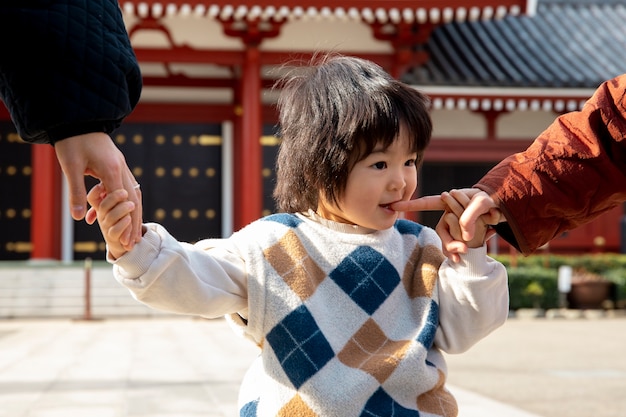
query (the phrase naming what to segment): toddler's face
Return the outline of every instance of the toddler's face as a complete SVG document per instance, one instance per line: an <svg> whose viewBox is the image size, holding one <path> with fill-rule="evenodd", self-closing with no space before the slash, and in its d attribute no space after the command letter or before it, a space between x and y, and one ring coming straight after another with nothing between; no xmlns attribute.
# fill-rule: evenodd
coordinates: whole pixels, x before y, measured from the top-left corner
<svg viewBox="0 0 626 417"><path fill-rule="evenodd" d="M416 164L417 154L410 151L406 132L401 128L398 138L385 150L377 146L373 152L360 161L356 163L349 175L345 189L337 205L331 203L321 197L317 212L322 217L342 223L354 224L377 230L382 230L393 226L398 217L398 213L389 207L391 203L411 198L417 186L417 171Z"/></svg>

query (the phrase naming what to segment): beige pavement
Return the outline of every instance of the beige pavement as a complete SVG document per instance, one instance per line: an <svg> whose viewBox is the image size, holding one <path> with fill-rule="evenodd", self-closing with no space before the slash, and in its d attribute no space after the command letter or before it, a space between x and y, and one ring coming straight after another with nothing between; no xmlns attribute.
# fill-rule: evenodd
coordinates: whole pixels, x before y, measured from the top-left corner
<svg viewBox="0 0 626 417"><path fill-rule="evenodd" d="M618 318L562 319L511 319L502 327L467 352L461 355L448 356L449 382L453 385L544 417L626 417L626 320L623 316Z"/></svg>
<svg viewBox="0 0 626 417"><path fill-rule="evenodd" d="M235 335L223 320L205 320L185 318L153 318L141 320L0 320L0 417L237 417L236 397L240 381L249 363L257 353L256 347ZM451 389L459 401L461 417L616 417L625 415L626 361L621 352L626 346L625 319L602 318L574 320L528 320L514 319L466 353L448 357Z"/></svg>

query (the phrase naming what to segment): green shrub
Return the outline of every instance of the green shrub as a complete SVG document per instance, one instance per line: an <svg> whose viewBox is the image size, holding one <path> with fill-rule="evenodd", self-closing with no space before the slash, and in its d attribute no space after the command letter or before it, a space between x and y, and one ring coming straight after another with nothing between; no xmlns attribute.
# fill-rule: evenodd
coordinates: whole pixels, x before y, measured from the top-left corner
<svg viewBox="0 0 626 417"><path fill-rule="evenodd" d="M616 295L618 306L626 306L626 255L620 254L592 254L573 256L541 254L526 257L519 255L497 255L493 257L505 265L509 276L510 308L514 310L521 308L532 308L537 307L547 309L559 307L558 276L558 268L563 265L569 265L575 270L582 270L597 274L616 284L617 290Z"/></svg>
<svg viewBox="0 0 626 417"><path fill-rule="evenodd" d="M510 308L514 310L522 308L542 308L546 309L558 307L559 299L557 284L557 271L535 266L528 267L506 268L509 276Z"/></svg>

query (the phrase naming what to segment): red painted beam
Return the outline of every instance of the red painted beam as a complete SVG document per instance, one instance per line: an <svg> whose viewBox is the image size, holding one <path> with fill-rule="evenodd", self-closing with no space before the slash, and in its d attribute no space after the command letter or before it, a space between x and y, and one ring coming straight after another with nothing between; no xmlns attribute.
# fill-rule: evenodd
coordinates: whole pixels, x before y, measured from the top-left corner
<svg viewBox="0 0 626 417"><path fill-rule="evenodd" d="M152 103L140 102L135 109L125 120L125 122L148 123L220 123L227 120L235 120L237 113L237 106L226 104L197 104L175 103ZM264 105L261 110L261 116L263 123L271 124L275 124L278 117L276 107L271 105Z"/></svg>
<svg viewBox="0 0 626 417"><path fill-rule="evenodd" d="M133 48L139 62L161 63L206 64L228 66L240 66L244 64L245 51L208 49L198 49L185 46L175 46L170 48L145 48L139 47ZM262 51L259 58L260 65L273 65L289 63L295 65L306 65L313 57L316 52L308 51ZM361 53L346 51L341 51L343 55L357 56L375 62L384 67L390 67L394 62L394 55L381 53Z"/></svg>
<svg viewBox="0 0 626 417"><path fill-rule="evenodd" d="M532 142L531 138L527 140L513 139L501 139L496 140L482 139L454 139L436 138L431 141L424 154L424 161L429 162L498 162L510 155L525 150Z"/></svg>
<svg viewBox="0 0 626 417"><path fill-rule="evenodd" d="M234 116L234 106L230 105L206 104L166 103L150 103L140 102L134 110L125 120L129 122L147 123L220 123L226 120L231 120Z"/></svg>
<svg viewBox="0 0 626 417"><path fill-rule="evenodd" d="M135 47L134 50L139 62L172 63L182 63L213 64L227 66L242 65L244 60L244 51L203 49L197 49L186 46L176 46L169 48L149 48Z"/></svg>
<svg viewBox="0 0 626 417"><path fill-rule="evenodd" d="M225 78L208 78L188 77L184 75L175 74L177 75L170 75L165 77L145 76L143 78L143 82L144 86L170 87L207 88L234 88L238 80Z"/></svg>

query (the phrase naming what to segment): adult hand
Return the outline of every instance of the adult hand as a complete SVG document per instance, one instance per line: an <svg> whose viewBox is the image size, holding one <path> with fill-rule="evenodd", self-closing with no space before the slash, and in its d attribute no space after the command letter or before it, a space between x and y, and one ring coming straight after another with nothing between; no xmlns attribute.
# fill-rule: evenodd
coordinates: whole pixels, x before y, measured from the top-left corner
<svg viewBox="0 0 626 417"><path fill-rule="evenodd" d="M128 199L133 203L135 208L131 214L131 224L120 238L128 251L141 239L141 219L142 207L140 191L134 187L137 183L122 154L107 134L100 132L96 132L63 139L55 143L56 156L69 183L69 195L71 215L76 221L85 218L90 225L96 220L95 213L86 214L86 193L84 176L89 175L99 179L107 193L120 189L125 189L128 194Z"/></svg>
<svg viewBox="0 0 626 417"><path fill-rule="evenodd" d="M449 193L454 194L460 193L465 195L469 200L462 214L459 218L459 226L461 231L462 241L453 239L450 233L443 233L444 230L438 228L438 232L442 241L442 248L445 255L456 261L459 259L458 254L467 252L467 246L466 242L471 241L474 237L476 229L476 223L479 218L483 219L484 223L492 225L505 220L502 214L493 200L487 193L475 188L464 188L466 189L452 190ZM434 196L426 196L413 200L394 203L391 208L397 211L425 211L440 210L445 211L450 209L439 194Z"/></svg>

